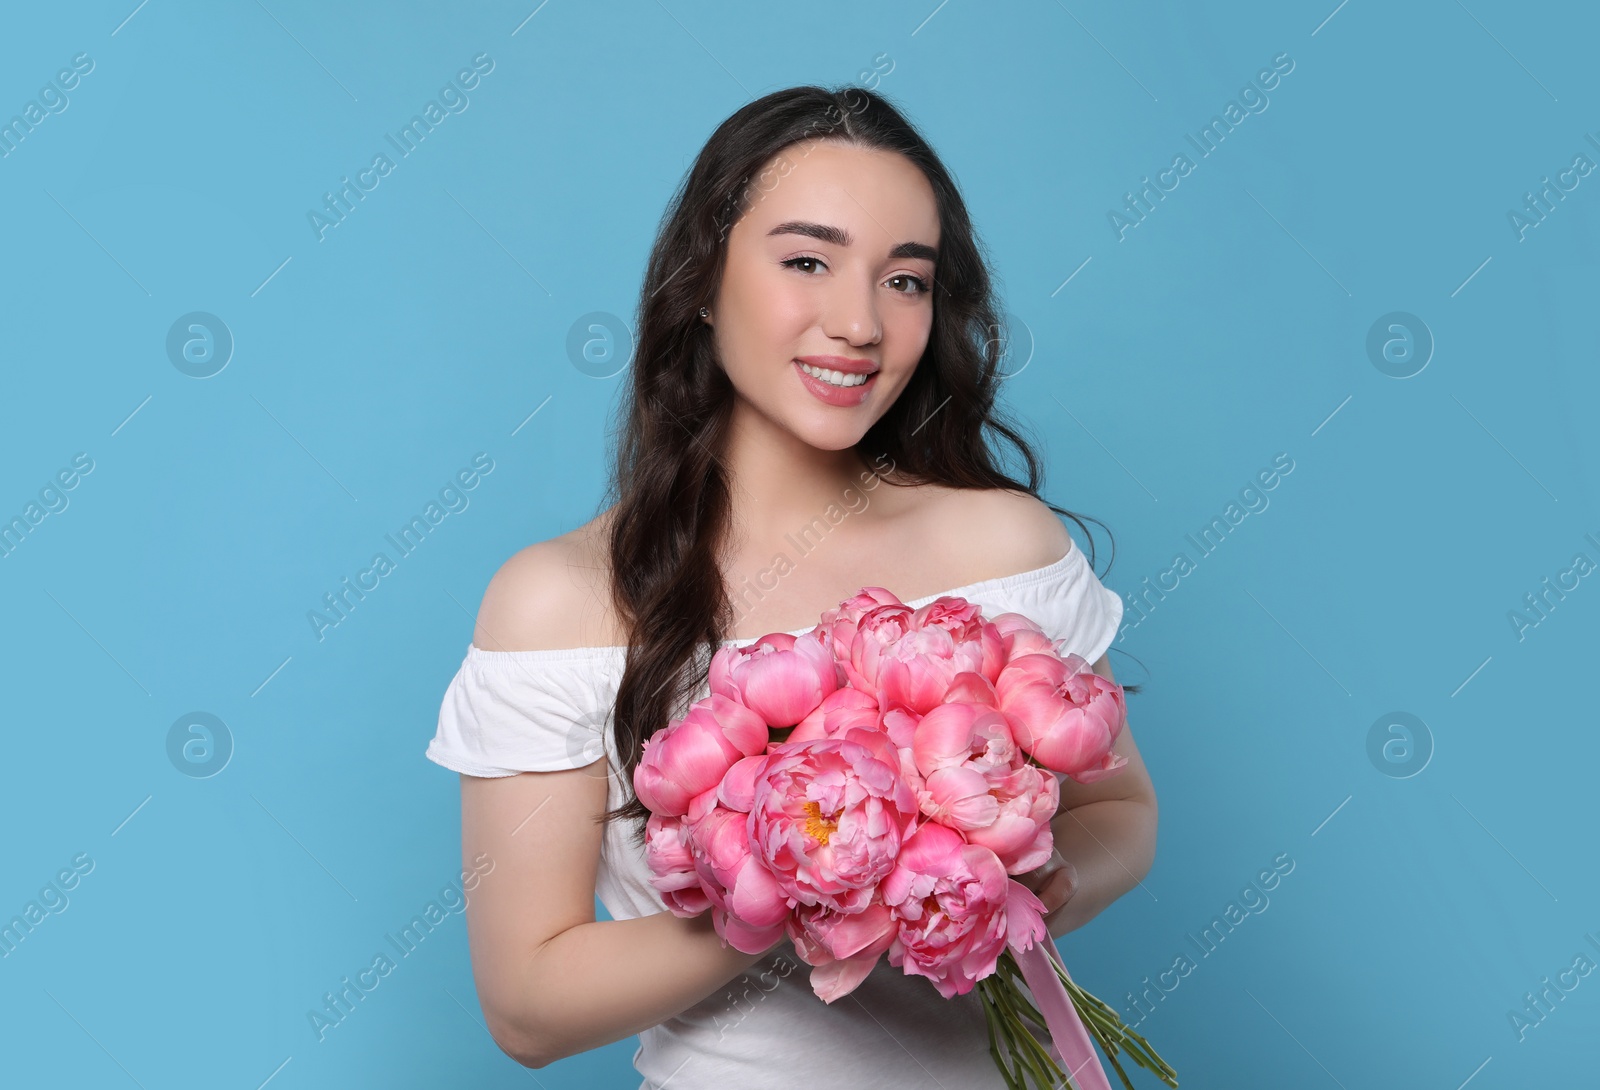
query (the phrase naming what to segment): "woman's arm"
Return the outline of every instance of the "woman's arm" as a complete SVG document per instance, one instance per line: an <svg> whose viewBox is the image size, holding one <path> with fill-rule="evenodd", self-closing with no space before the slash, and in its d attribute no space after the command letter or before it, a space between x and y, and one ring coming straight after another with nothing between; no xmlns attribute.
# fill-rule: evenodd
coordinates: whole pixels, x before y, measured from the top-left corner
<svg viewBox="0 0 1600 1090"><path fill-rule="evenodd" d="M603 828L594 820L607 806L609 765L603 759L583 768L491 778L461 776L463 859L491 859L467 903L467 921L475 984L490 1032L503 1051L531 1068L633 1035L698 1003L761 959L721 944L706 915L687 920L666 912L624 921L595 920L594 899ZM570 647L611 641L615 634L594 615L594 603L606 601L605 586L590 580L604 569L575 532L522 549L494 575L481 603L473 643L486 649L511 650Z"/></svg>
<svg viewBox="0 0 1600 1090"><path fill-rule="evenodd" d="M466 905L469 942L478 995L491 1035L504 1052L531 1068L633 1035L682 1011L714 992L764 957L723 946L706 915L685 920L667 912L630 920L596 921L594 895L602 829L591 820L606 807L606 763L602 760L585 768L496 778L462 777L463 860L491 859Z"/></svg>
<svg viewBox="0 0 1600 1090"><path fill-rule="evenodd" d="M1112 749L1129 760L1117 774L1092 784L1081 784L1069 778L1061 783L1061 803L1052 822L1056 851L1050 862L1018 879L1035 891L1047 907L1046 926L1054 939L1088 922L1144 879L1154 861L1158 810L1154 787L1126 723ZM1105 655L1092 668L1102 677L1115 680Z"/></svg>

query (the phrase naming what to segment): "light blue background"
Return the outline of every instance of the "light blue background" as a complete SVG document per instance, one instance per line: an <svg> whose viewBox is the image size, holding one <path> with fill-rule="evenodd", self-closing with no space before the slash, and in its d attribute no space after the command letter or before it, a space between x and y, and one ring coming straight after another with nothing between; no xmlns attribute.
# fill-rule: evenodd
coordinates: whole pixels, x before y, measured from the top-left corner
<svg viewBox="0 0 1600 1090"><path fill-rule="evenodd" d="M1162 801L1159 855L1146 882L1061 945L1077 978L1130 1017L1126 997L1186 953L1198 962L1139 1026L1190 1086L1569 1086L1594 1060L1600 976L1590 975L1520 1042L1507 1014L1600 940L1600 890L1593 867L1598 579L1586 578L1520 639L1507 614L1582 554L1600 562L1594 419L1599 175L1590 175L1520 240L1507 214L1600 136L1595 16L1579 3L1280 4L918 3L771 5L675 2L468 4L101 2L7 9L0 39L0 120L18 112L77 53L95 68L0 165L4 209L0 517L12 518L80 451L95 467L0 565L6 709L0 921L20 912L77 852L95 861L69 900L0 962L3 1081L105 1087L634 1086L633 1039L529 1073L499 1053L479 1021L462 917L454 915L320 1042L306 1016L460 873L457 778L421 757L488 577L508 555L591 517L605 477L604 428L624 377L590 378L567 358L567 334L583 314L631 315L651 235L671 191L714 126L743 103L781 86L878 76L955 172L1032 353L1005 393L1048 452L1050 499L1104 520L1096 568L1131 599L1281 451L1295 469L1115 647L1118 679L1146 685L1129 714ZM454 114L320 242L306 217L477 53L496 64ZM319 642L305 617L481 451L495 467L419 548ZM1120 242L1107 217L1281 52L1296 64L1253 114ZM227 368L203 381L179 372L164 348L173 321L194 310L219 316L236 340ZM166 756L169 727L196 709L225 721L235 751L213 778L183 776ZM1367 331L1394 310L1420 318L1437 342L1427 368L1402 381L1373 365ZM1190 942L1280 852L1296 864L1269 900L1206 958ZM1414 777L1367 755L1370 727L1397 710L1427 724L1432 758Z"/></svg>

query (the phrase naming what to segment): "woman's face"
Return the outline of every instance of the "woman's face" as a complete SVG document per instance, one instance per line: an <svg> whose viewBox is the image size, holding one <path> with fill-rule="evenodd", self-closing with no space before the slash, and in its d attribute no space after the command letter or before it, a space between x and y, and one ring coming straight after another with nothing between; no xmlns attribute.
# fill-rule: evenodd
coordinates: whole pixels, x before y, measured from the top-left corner
<svg viewBox="0 0 1600 1090"><path fill-rule="evenodd" d="M901 155L822 139L797 143L776 156L751 184L750 206L730 231L722 285L709 310L719 357L741 400L763 418L817 448L838 451L854 446L895 401L914 371L928 341L933 315L935 256L940 241L938 214L932 187L919 169Z"/></svg>

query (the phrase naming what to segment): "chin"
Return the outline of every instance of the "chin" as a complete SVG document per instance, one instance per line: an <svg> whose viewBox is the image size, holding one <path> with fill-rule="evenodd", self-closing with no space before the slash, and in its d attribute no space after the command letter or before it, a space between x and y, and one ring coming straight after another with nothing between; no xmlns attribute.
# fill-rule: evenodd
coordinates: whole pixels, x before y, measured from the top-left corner
<svg viewBox="0 0 1600 1090"><path fill-rule="evenodd" d="M858 444L864 435L866 428L859 426L819 426L814 423L800 423L790 426L789 430L799 439L815 449L827 451L840 451L852 448Z"/></svg>

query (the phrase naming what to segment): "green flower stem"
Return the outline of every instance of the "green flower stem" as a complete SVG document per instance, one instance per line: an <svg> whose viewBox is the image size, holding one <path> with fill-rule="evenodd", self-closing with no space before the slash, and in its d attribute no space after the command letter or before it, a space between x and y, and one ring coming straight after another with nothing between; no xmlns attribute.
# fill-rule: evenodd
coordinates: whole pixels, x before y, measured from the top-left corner
<svg viewBox="0 0 1600 1090"><path fill-rule="evenodd" d="M1013 1021L1007 1014L1003 1000L997 990L998 980L987 979L978 985L984 992L985 1001L993 1008L992 1028L1005 1047L1005 1051L1011 1060L1013 1066L1007 1067L1001 1062L1002 1073L1008 1083L1026 1090L1032 1074L1032 1083L1038 1084L1037 1073L1033 1071L1018 1039Z"/></svg>
<svg viewBox="0 0 1600 1090"><path fill-rule="evenodd" d="M1060 966L1057 971L1075 1004L1087 1021L1091 1022L1103 1038L1109 1055L1119 1041L1139 1064L1154 1072L1169 1086L1177 1086L1176 1071L1155 1053L1143 1037L1125 1025L1112 1009L1062 974Z"/></svg>
<svg viewBox="0 0 1600 1090"><path fill-rule="evenodd" d="M1021 979L1019 971L1014 963L1004 966L1003 985L1012 1008L1028 1016L1035 1025L1048 1026L1045 1019L1030 999L1022 986L1026 982ZM1038 1043L1033 1033L1024 1026L1029 1037ZM1051 1057L1050 1063L1060 1070Z"/></svg>
<svg viewBox="0 0 1600 1090"><path fill-rule="evenodd" d="M1012 980L1006 980L994 990L1006 1013L1011 1019L1031 1068L1037 1073L1042 1087L1059 1087L1063 1078L1075 1090L1076 1085L1027 1026L1022 1017L1021 1004L1026 1001Z"/></svg>
<svg viewBox="0 0 1600 1090"><path fill-rule="evenodd" d="M1042 1089L1050 1085L1048 1073L1040 1067L1037 1060L1030 1052L1027 1046L1031 1038L1017 1022L1007 1008L1003 998L1001 998L999 1018L1006 1034L1014 1060L1031 1084Z"/></svg>
<svg viewBox="0 0 1600 1090"><path fill-rule="evenodd" d="M1009 1090L1026 1090L1007 1066L999 1048L999 1028L997 1024L997 1014L980 981L979 990L980 1004L983 1008L988 1025L989 1037L989 1051Z"/></svg>
<svg viewBox="0 0 1600 1090"><path fill-rule="evenodd" d="M1052 964L1082 1020L1104 1052L1125 1086L1132 1090L1126 1074L1116 1056L1119 1049L1125 1049L1137 1064L1155 1073L1167 1086L1178 1086L1176 1071L1159 1056L1142 1036L1124 1024L1114 1009L1087 991L1066 975L1063 967L1052 958ZM1040 1025L1046 1022L1035 1005L1027 999L1024 989L1026 983L1014 958L1008 949L998 960L999 975L1013 998L1013 1007L1022 1009Z"/></svg>
<svg viewBox="0 0 1600 1090"><path fill-rule="evenodd" d="M1048 1055L1035 1055L1039 1044L1012 1011L1003 980L991 976L978 984L990 1024L990 1055L994 1055L1007 1087L1035 1087L1039 1090L1057 1090L1061 1085L1061 1070ZM1001 1044L1012 1062L1008 1067L1000 1054Z"/></svg>

